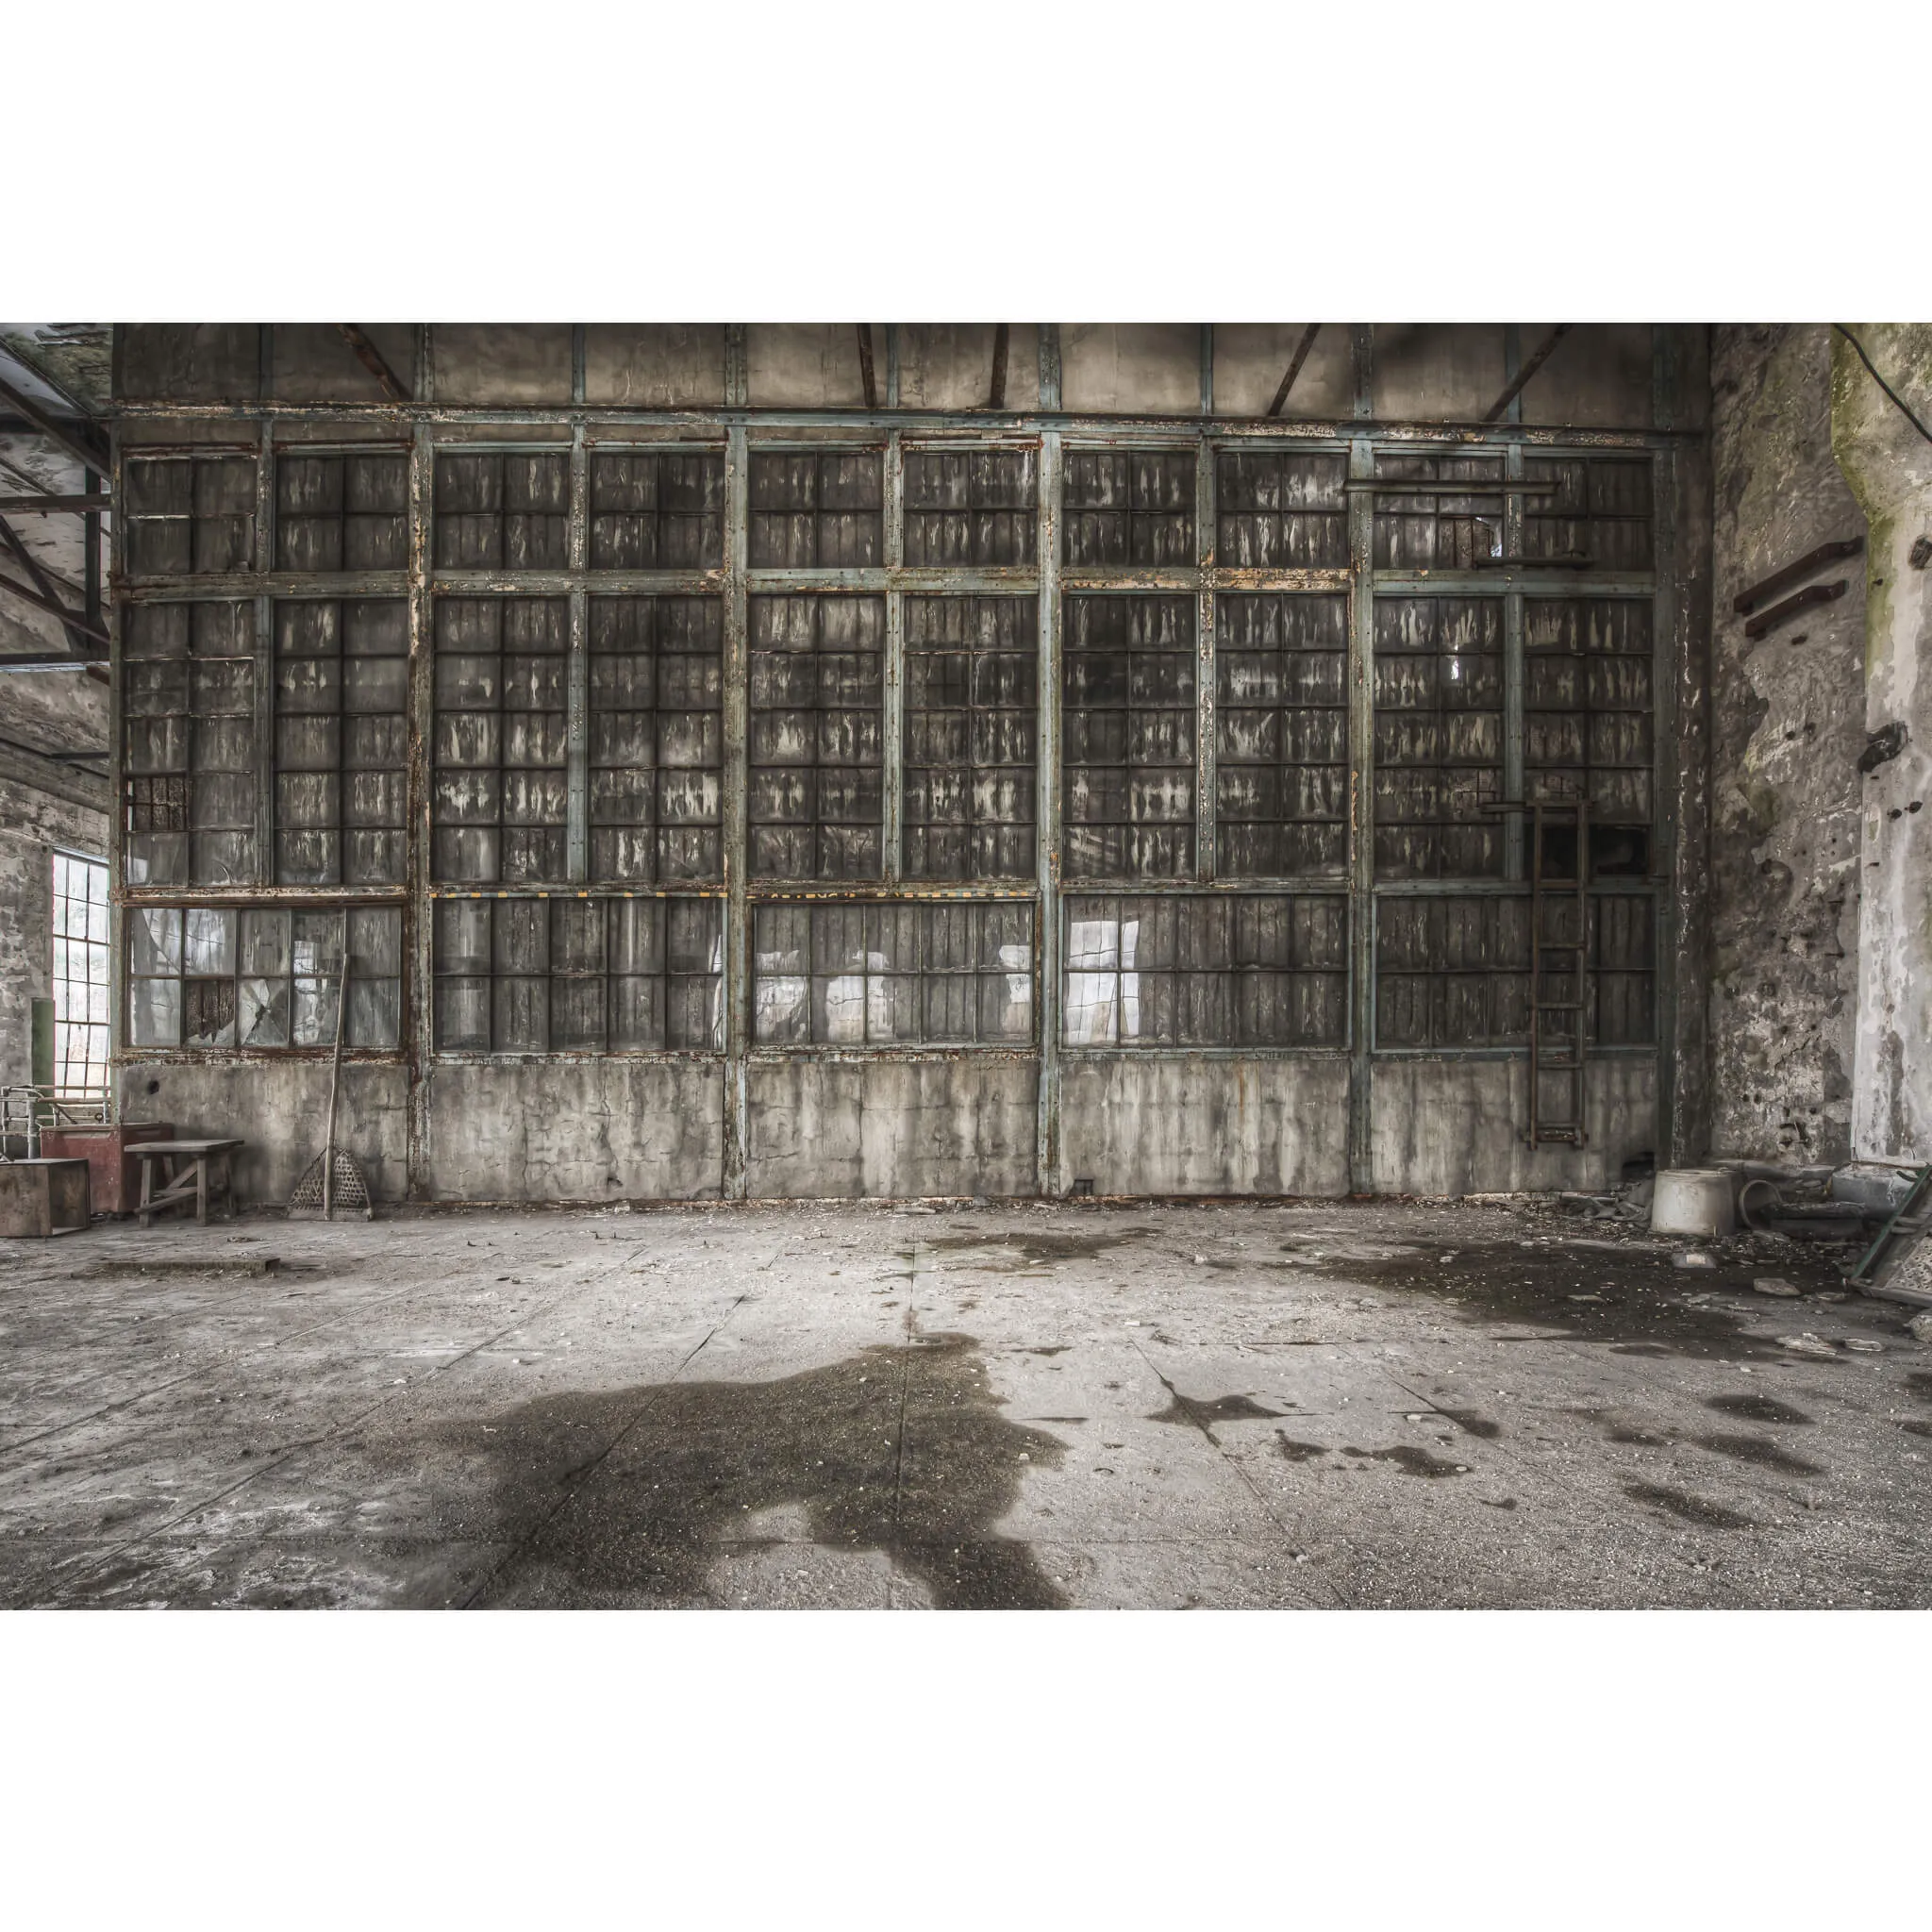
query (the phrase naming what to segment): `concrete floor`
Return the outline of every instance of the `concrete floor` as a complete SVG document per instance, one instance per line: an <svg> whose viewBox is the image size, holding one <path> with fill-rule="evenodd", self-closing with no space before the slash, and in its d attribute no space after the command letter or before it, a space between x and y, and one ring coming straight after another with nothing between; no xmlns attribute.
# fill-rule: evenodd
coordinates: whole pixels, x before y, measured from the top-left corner
<svg viewBox="0 0 1932 1932"><path fill-rule="evenodd" d="M209 1227L107 1225L63 1241L8 1243L0 1282L0 1600L10 1606L1425 1607L1923 1606L1932 1602L1932 1359L1890 1305L1830 1293L1842 1250L1748 1240L1720 1245L1714 1273L1673 1267L1674 1243L1535 1205L1315 1204L1293 1207L717 1208L641 1213L424 1214L337 1226L258 1218ZM1773 1274L1807 1290L1804 1301L1765 1299L1749 1285ZM1780 1344L1809 1331L1821 1356Z"/></svg>

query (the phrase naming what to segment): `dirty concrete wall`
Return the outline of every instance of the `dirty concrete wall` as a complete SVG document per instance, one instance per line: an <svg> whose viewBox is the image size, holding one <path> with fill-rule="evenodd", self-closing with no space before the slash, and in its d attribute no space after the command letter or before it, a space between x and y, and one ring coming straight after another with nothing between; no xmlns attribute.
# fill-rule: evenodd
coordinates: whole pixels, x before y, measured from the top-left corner
<svg viewBox="0 0 1932 1932"><path fill-rule="evenodd" d="M614 1202L649 1199L688 1200L718 1197L723 1171L724 1075L717 1062L678 1065L614 1059L601 1061L435 1062L429 1067L423 1102L425 1132L418 1192L433 1199L461 1201Z"/></svg>
<svg viewBox="0 0 1932 1932"><path fill-rule="evenodd" d="M1922 670L1932 645L1932 443L1886 393L1841 335L1832 343L1831 425L1836 458L1868 522L1864 618L1864 728L1867 734L1903 733L1902 749L1873 765L1859 783L1858 1006L1853 1077L1853 1152L1860 1158L1932 1160L1932 680ZM1873 364L1921 425L1932 426L1932 325L1853 324L1851 329Z"/></svg>
<svg viewBox="0 0 1932 1932"><path fill-rule="evenodd" d="M1034 1192L1037 1071L1030 1063L963 1057L948 1060L825 1063L795 1059L749 1067L748 1191L756 1198L824 1198L906 1195L997 1196Z"/></svg>
<svg viewBox="0 0 1932 1932"><path fill-rule="evenodd" d="M1374 1064L1374 1171L1377 1191L1455 1196L1470 1192L1591 1189L1617 1185L1624 1160L1654 1150L1657 1062L1648 1054L1621 1054L1589 1061L1585 1074L1586 1144L1581 1150L1557 1144L1532 1150L1525 1144L1527 1062L1521 1058L1450 1061L1424 1058L1380 1058Z"/></svg>
<svg viewBox="0 0 1932 1932"><path fill-rule="evenodd" d="M1850 1158L1853 1048L1857 987L1859 755L1864 745L1865 568L1856 558L1819 570L1817 582L1846 581L1848 593L1751 641L1735 598L1827 541L1862 537L1866 520L1832 453L1832 333L1826 325L1747 325L1713 331L1711 454L1714 473L1710 1031L1713 1072L1713 1151L1725 1156L1803 1162L1837 1162Z"/></svg>
<svg viewBox="0 0 1932 1932"><path fill-rule="evenodd" d="M1200 1058L1126 1056L1115 1060L1070 1059L1062 1068L1063 1169L1069 1179L1091 1178L1096 1194L1183 1194L1337 1195L1348 1192L1348 1063L1344 1058L1244 1061Z"/></svg>
<svg viewBox="0 0 1932 1932"><path fill-rule="evenodd" d="M233 1178L238 1196L250 1202L285 1204L304 1171L324 1150L331 1066L325 1055L277 1063L177 1058L125 1063L116 1070L115 1083L122 1118L131 1123L165 1121L183 1138L237 1137L247 1144L234 1157ZM348 1059L343 1066L336 1125L338 1142L357 1159L377 1202L398 1202L406 1197L408 1160L408 1069L397 1061Z"/></svg>

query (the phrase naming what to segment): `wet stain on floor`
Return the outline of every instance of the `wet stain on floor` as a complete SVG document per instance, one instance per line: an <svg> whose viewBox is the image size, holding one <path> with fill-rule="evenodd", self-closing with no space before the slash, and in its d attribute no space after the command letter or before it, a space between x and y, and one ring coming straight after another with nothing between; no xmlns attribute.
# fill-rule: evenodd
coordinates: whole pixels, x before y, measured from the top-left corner
<svg viewBox="0 0 1932 1932"><path fill-rule="evenodd" d="M1392 1463L1409 1476L1437 1479L1469 1474L1468 1468L1434 1455L1429 1451L1411 1445L1396 1445L1392 1447L1371 1451L1351 1447L1341 1451L1347 1456Z"/></svg>
<svg viewBox="0 0 1932 1932"><path fill-rule="evenodd" d="M1051 1434L1007 1420L991 1391L978 1345L968 1336L941 1335L870 1349L836 1364L765 1382L672 1382L615 1391L546 1396L491 1417L486 1441L501 1539L518 1543L514 1554L477 1594L486 1602L532 1587L540 1598L646 1607L716 1603L708 1574L721 1556L756 1545L759 1513L791 1506L802 1511L811 1542L838 1552L882 1552L945 1608L1059 1608L1067 1600L1024 1542L996 1534L991 1526L1012 1509L1027 1467L1058 1468L1065 1449ZM474 1449L475 1429L463 1428L463 1444Z"/></svg>
<svg viewBox="0 0 1932 1932"><path fill-rule="evenodd" d="M1909 1372L1905 1378L1907 1390L1921 1401L1932 1403L1932 1373L1923 1372Z"/></svg>
<svg viewBox="0 0 1932 1932"><path fill-rule="evenodd" d="M1519 1323L1565 1339L1601 1343L1617 1355L1659 1359L1724 1354L1745 1360L1778 1357L1778 1350L1749 1333L1749 1323L1762 1319L1761 1309L1688 1301L1690 1293L1749 1296L1748 1282L1759 1262L1741 1264L1699 1276L1693 1289L1672 1264L1670 1251L1636 1240L1569 1251L1548 1239L1526 1244L1504 1242L1471 1243L1441 1251L1420 1249L1381 1258L1338 1257L1336 1274L1370 1288L1420 1291L1474 1326ZM1792 1274L1804 1264L1787 1260L1780 1263ZM1579 1293L1600 1298L1577 1301Z"/></svg>
<svg viewBox="0 0 1932 1932"><path fill-rule="evenodd" d="M1756 1394L1733 1394L1708 1398L1706 1406L1720 1413L1759 1423L1793 1425L1809 1425L1814 1421L1808 1414L1774 1397Z"/></svg>
<svg viewBox="0 0 1932 1932"><path fill-rule="evenodd" d="M1079 1233L1024 1230L994 1237L981 1233L940 1237L921 1243L927 1252L985 1251L996 1258L976 1265L992 1272L1011 1272L1011 1267L1049 1265L1058 1262L1092 1259L1108 1251L1156 1232L1150 1225L1131 1224L1108 1232Z"/></svg>
<svg viewBox="0 0 1932 1932"><path fill-rule="evenodd" d="M1638 1483L1624 1486L1624 1493L1636 1501L1659 1508L1683 1521L1702 1527L1729 1529L1753 1527L1750 1520L1695 1494L1664 1485Z"/></svg>
<svg viewBox="0 0 1932 1932"><path fill-rule="evenodd" d="M1293 1441L1277 1431L1277 1451L1287 1460L1296 1463L1304 1463L1328 1453L1325 1446Z"/></svg>
<svg viewBox="0 0 1932 1932"><path fill-rule="evenodd" d="M1171 1398L1168 1407L1148 1415L1147 1420L1159 1423L1186 1424L1208 1430L1214 1423L1251 1419L1280 1419L1286 1412L1262 1407L1246 1394L1231 1394L1214 1398L1191 1398L1184 1396L1168 1383Z"/></svg>
<svg viewBox="0 0 1932 1932"><path fill-rule="evenodd" d="M1466 1434L1483 1441L1494 1441L1501 1437L1502 1431L1498 1424L1473 1411L1450 1408L1436 1406L1433 1412L1449 1420Z"/></svg>
<svg viewBox="0 0 1932 1932"><path fill-rule="evenodd" d="M1816 1476L1826 1473L1821 1466L1787 1452L1770 1438L1732 1434L1718 1434L1693 1438L1698 1446L1716 1454L1794 1475Z"/></svg>

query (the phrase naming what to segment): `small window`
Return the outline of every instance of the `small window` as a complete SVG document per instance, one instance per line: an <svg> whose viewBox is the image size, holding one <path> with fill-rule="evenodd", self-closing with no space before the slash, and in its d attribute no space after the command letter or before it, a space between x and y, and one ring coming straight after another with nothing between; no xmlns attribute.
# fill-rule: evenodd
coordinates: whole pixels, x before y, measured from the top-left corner
<svg viewBox="0 0 1932 1932"><path fill-rule="evenodd" d="M105 862L57 851L53 857L53 942L52 985L56 1028L54 1079L57 1092L65 1097L92 1096L107 1091L109 1039L109 995L108 869Z"/></svg>

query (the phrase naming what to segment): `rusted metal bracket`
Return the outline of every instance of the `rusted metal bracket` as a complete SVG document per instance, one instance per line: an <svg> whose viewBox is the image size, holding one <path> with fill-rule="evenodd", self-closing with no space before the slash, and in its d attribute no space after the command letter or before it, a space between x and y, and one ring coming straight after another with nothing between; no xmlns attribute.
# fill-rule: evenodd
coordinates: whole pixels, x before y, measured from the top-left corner
<svg viewBox="0 0 1932 1932"><path fill-rule="evenodd" d="M413 399L409 391L395 375L372 341L358 325L336 324L336 328L390 401L400 404L410 403Z"/></svg>
<svg viewBox="0 0 1932 1932"><path fill-rule="evenodd" d="M991 390L989 407L997 411L1005 407L1005 399L1009 341L1009 325L1002 323L995 325Z"/></svg>
<svg viewBox="0 0 1932 1932"><path fill-rule="evenodd" d="M1746 624L1745 632L1747 639L1758 639L1805 608L1837 601L1846 593L1847 580L1840 579L1828 585L1812 586L1767 610Z"/></svg>
<svg viewBox="0 0 1932 1932"><path fill-rule="evenodd" d="M65 423L46 412L33 400L0 376L0 400L9 405L31 428L48 439L84 466L104 474L111 467L107 450L93 443L87 428L77 423Z"/></svg>
<svg viewBox="0 0 1932 1932"><path fill-rule="evenodd" d="M1481 420L1485 423L1499 422L1511 404L1548 359L1561 341L1575 326L1567 323L1556 325L1532 354Z"/></svg>
<svg viewBox="0 0 1932 1932"><path fill-rule="evenodd" d="M867 409L874 409L878 407L874 351L871 325L866 322L856 325L864 402Z"/></svg>
<svg viewBox="0 0 1932 1932"><path fill-rule="evenodd" d="M1313 345L1322 325L1317 322L1307 325L1294 352L1288 369L1266 412L1269 417L1278 417Z"/></svg>
<svg viewBox="0 0 1932 1932"><path fill-rule="evenodd" d="M1736 613L1744 614L1778 592L1798 582L1824 564L1859 554L1864 549L1864 537L1859 536L1822 544L1748 589L1733 599L1733 608Z"/></svg>

